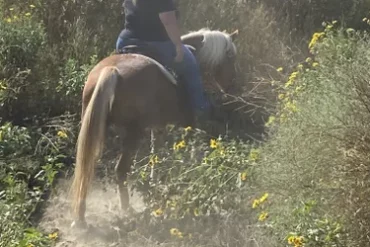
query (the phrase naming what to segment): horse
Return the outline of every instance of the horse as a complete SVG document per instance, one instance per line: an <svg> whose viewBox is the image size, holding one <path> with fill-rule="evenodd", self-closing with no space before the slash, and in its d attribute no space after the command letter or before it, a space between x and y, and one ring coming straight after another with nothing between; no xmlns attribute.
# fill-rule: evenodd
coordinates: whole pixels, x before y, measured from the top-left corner
<svg viewBox="0 0 370 247"><path fill-rule="evenodd" d="M87 192L94 176L95 164L102 154L107 128L112 125L117 128L122 148L119 159L115 167L115 171L121 210L129 210L129 194L126 180L132 164L132 159L145 130L164 127L168 124L178 124L184 127L195 125L194 113L190 106L188 98L181 85L166 68L148 56L130 53L128 54L113 54L103 59L89 72L82 94L82 104L81 125L77 141L76 163L71 187L72 199L72 207L74 220L71 226L86 227L85 217ZM204 85L205 91L227 92L236 84L236 70L235 66L237 51L234 42L238 34L238 30L231 32L203 29L196 31L189 32L181 37L183 44L188 45L197 59L203 78L209 83Z"/></svg>

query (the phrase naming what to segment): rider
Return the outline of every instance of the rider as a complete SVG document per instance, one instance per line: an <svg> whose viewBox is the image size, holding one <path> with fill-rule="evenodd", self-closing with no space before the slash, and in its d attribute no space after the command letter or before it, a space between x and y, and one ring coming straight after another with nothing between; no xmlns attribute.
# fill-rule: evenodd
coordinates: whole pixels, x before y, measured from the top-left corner
<svg viewBox="0 0 370 247"><path fill-rule="evenodd" d="M119 35L116 45L117 51L127 45L133 45L143 43L155 47L160 53L164 64L174 68L181 78L185 79L187 93L191 96L192 105L197 114L199 114L208 109L208 103L204 95L199 67L197 61L192 53L187 47L182 44L180 30L177 21L176 12L177 10L172 0L125 0L123 5L125 12L125 27Z"/></svg>

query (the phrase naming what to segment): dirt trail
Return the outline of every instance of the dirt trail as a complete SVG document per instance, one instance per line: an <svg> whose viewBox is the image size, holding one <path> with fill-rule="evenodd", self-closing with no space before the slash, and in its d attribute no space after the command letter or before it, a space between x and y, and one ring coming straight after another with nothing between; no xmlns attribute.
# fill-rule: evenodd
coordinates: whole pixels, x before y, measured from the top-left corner
<svg viewBox="0 0 370 247"><path fill-rule="evenodd" d="M89 246L93 247L110 246L118 246L121 239L130 226L130 216L124 216L120 215L119 202L114 183L101 180L96 180L93 185L87 201L86 219L89 226L87 230L79 231L70 228L72 220L70 212L70 203L67 192L70 185L70 181L61 179L47 203L45 211L39 226L47 232L58 231L59 240L57 246L60 247L76 247ZM142 211L144 208L144 204L136 192L131 199L131 206L137 211Z"/></svg>

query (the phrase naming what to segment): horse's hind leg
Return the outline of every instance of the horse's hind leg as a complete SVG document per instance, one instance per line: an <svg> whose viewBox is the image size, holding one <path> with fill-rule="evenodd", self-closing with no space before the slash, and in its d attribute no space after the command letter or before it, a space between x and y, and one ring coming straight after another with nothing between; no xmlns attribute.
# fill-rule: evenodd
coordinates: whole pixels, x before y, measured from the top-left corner
<svg viewBox="0 0 370 247"><path fill-rule="evenodd" d="M133 127L125 129L127 130L124 136L121 135L123 143L122 148L121 154L118 162L115 168L116 176L116 180L118 187L120 203L122 210L127 210L129 207L129 195L127 181L127 176L130 171L132 162L133 155L135 152L138 146L142 132L137 126L133 126Z"/></svg>

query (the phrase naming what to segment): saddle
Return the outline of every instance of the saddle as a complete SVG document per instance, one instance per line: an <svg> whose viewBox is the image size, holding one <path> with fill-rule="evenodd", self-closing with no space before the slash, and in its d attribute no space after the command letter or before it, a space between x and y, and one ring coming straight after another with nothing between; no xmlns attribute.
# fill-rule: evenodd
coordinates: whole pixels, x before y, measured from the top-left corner
<svg viewBox="0 0 370 247"><path fill-rule="evenodd" d="M178 75L173 68L170 67L162 61L161 56L161 55L156 48L147 44L140 44L138 45L129 45L122 48L116 51L116 54L138 54L149 57L150 58L156 61L162 65L169 73L173 75L176 80L180 80ZM195 55L195 48L189 45L184 45L189 48L191 52Z"/></svg>
<svg viewBox="0 0 370 247"><path fill-rule="evenodd" d="M177 81L179 76L178 76L174 69L170 67L166 64L163 61L160 54L156 49L156 48L147 44L141 44L139 45L129 45L122 48L116 51L117 54L138 54L149 57L150 58L156 61L162 65L166 70L174 76Z"/></svg>

